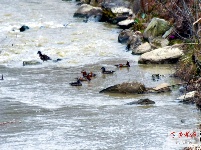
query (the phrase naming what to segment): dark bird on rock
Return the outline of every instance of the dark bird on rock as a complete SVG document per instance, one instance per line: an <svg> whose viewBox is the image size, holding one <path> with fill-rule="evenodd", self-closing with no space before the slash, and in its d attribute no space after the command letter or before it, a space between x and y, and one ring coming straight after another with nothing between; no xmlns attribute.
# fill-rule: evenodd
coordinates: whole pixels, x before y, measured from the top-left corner
<svg viewBox="0 0 201 150"><path fill-rule="evenodd" d="M77 79L77 81L76 82L68 83L72 86L82 86L82 84L80 80L81 79Z"/></svg>
<svg viewBox="0 0 201 150"><path fill-rule="evenodd" d="M106 71L105 67L102 67L101 69L103 74L112 74L116 71Z"/></svg>
<svg viewBox="0 0 201 150"><path fill-rule="evenodd" d="M128 61L127 62L126 64L120 64L114 66L121 68L122 67L130 67L130 65Z"/></svg>
<svg viewBox="0 0 201 150"><path fill-rule="evenodd" d="M41 53L41 50L40 52L39 50L37 54L39 54L40 59L44 61L51 60L51 58L50 57L46 55Z"/></svg>

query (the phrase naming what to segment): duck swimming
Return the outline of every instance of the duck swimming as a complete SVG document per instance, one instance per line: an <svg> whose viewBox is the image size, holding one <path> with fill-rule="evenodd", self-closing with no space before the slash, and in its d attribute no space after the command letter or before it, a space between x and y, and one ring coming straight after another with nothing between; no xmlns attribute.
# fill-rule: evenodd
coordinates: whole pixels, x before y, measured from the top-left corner
<svg viewBox="0 0 201 150"><path fill-rule="evenodd" d="M121 68L122 67L130 67L130 65L128 61L127 62L126 64L120 64L114 66Z"/></svg>
<svg viewBox="0 0 201 150"><path fill-rule="evenodd" d="M87 74L87 76L85 76L77 78L78 79L81 81L90 81L91 79L90 74Z"/></svg>
<svg viewBox="0 0 201 150"><path fill-rule="evenodd" d="M50 57L46 55L41 53L41 50L40 52L39 50L37 54L39 54L40 59L44 61L51 60L51 58Z"/></svg>
<svg viewBox="0 0 201 150"><path fill-rule="evenodd" d="M87 76L87 72L84 70L81 71L81 72L83 75L83 77L86 77Z"/></svg>
<svg viewBox="0 0 201 150"><path fill-rule="evenodd" d="M105 67L102 67L101 69L103 74L112 74L116 71L106 71Z"/></svg>
<svg viewBox="0 0 201 150"><path fill-rule="evenodd" d="M88 73L84 70L81 71L81 72L83 75L83 77L89 76L90 77L95 77L97 75L93 73L92 72Z"/></svg>
<svg viewBox="0 0 201 150"><path fill-rule="evenodd" d="M81 79L77 79L77 82L68 83L72 86L82 86L82 84L80 80Z"/></svg>

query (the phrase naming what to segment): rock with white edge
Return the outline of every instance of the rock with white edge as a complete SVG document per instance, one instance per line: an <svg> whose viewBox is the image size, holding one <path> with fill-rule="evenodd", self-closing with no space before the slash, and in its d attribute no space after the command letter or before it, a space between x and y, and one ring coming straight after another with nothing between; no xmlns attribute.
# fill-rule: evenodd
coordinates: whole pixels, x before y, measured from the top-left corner
<svg viewBox="0 0 201 150"><path fill-rule="evenodd" d="M179 100L185 100L194 98L198 92L196 91L191 91L193 92L189 92L177 98Z"/></svg>
<svg viewBox="0 0 201 150"><path fill-rule="evenodd" d="M170 63L172 64L177 62L182 55L184 55L183 51L176 47L172 46L167 46L165 47L156 49L152 51L145 53L141 55L138 61L138 63L145 64L159 64Z"/></svg>

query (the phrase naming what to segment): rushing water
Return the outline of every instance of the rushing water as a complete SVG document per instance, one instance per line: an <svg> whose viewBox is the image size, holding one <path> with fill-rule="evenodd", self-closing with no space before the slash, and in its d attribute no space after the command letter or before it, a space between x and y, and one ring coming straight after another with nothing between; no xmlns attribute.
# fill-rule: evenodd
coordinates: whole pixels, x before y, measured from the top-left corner
<svg viewBox="0 0 201 150"><path fill-rule="evenodd" d="M186 105L178 103L176 99L179 95L176 89L169 93L144 95L99 94L100 90L109 86L123 82L138 81L144 83L147 87L152 87L164 82L172 84L178 81L168 76L174 72L173 66L165 65L137 65L138 56L134 56L125 51L125 45L122 45L117 42L117 37L120 30L116 26L112 26L106 23L100 23L92 21L85 23L80 19L72 17L77 8L74 2L69 2L58 0L1 0L0 3L0 74L4 74L4 80L0 82L0 149L5 150L17 150L38 149L42 150L97 149L103 149L120 150L124 149L143 150L179 149L182 145L173 145L168 138L168 132L172 132L178 129L197 129L200 119L200 112L196 110L195 105ZM83 87L70 87L69 82L75 81L75 78L80 76L83 69L96 73L97 77L90 82L83 82ZM40 65L30 66L23 66L21 62L32 60L40 61L37 52L39 50L48 55L53 59L62 58L62 61L57 63L51 62L44 62ZM125 103L147 97L156 102L156 104L151 106L144 106L124 105ZM118 69L114 67L114 64L126 62L126 59L132 63L130 69ZM114 75L102 75L99 70L102 66L115 71ZM152 81L151 76L154 72L166 75L161 80L156 82ZM17 30L23 25L27 25L31 28L23 33ZM8 122L3 125L2 122Z"/></svg>

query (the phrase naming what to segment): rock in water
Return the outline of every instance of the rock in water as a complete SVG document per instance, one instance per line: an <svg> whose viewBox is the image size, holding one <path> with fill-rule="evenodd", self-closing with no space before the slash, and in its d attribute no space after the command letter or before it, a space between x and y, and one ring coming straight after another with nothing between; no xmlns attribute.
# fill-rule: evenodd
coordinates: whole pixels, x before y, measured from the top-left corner
<svg viewBox="0 0 201 150"><path fill-rule="evenodd" d="M147 98L143 99L141 99L137 101L129 102L131 103L126 103L126 105L131 105L135 104L140 105L144 105L155 104L155 102L151 100L150 100Z"/></svg>
<svg viewBox="0 0 201 150"><path fill-rule="evenodd" d="M32 65L37 65L42 64L42 63L38 61L33 60L31 61L23 61L23 66Z"/></svg>
<svg viewBox="0 0 201 150"><path fill-rule="evenodd" d="M29 29L29 27L25 25L23 25L19 30L21 31L19 32L23 32Z"/></svg>

